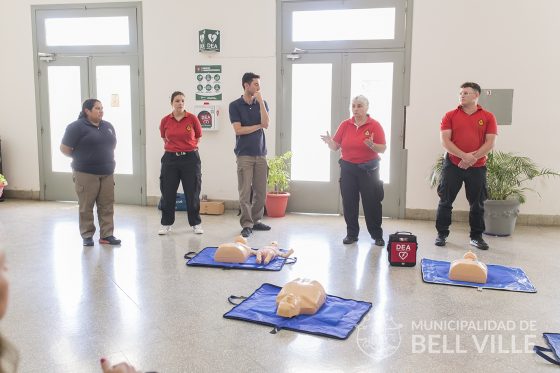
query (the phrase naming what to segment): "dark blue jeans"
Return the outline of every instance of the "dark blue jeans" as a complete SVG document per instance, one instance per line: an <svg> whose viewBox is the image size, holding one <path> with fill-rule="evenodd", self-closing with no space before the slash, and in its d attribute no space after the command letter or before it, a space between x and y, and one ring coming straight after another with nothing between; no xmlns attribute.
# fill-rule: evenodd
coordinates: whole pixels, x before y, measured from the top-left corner
<svg viewBox="0 0 560 373"><path fill-rule="evenodd" d="M444 159L440 183L437 189L440 200L438 206L436 218L436 228L439 235L449 236L449 228L452 222L452 205L455 199L464 182L465 187L466 197L470 206L469 218L470 230L470 237L480 237L485 230L484 215L484 202L487 198L486 167L471 167L465 170L460 168L452 163L447 156Z"/></svg>

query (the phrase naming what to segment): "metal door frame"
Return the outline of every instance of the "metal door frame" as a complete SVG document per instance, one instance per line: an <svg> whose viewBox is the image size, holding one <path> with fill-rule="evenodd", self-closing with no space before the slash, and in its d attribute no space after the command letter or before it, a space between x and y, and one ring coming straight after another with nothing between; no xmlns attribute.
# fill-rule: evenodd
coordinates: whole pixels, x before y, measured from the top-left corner
<svg viewBox="0 0 560 373"><path fill-rule="evenodd" d="M49 114L44 112L42 98L49 93L41 91L40 77L41 73L40 69L39 52L59 53L58 59L66 56L99 57L134 56L135 60L130 63L132 76L137 76L137 91L131 90L132 100L136 100L137 110L133 110L132 120L137 119L139 133L132 135L138 139L138 145L135 150L133 144L133 166L135 175L139 178L140 188L138 201L143 205L147 205L146 186L145 109L143 69L142 2L128 2L124 3L71 4L51 5L31 5L32 21L32 31L34 58L34 72L37 128L40 188L40 199L45 200L45 180L46 166L43 157L46 145L44 144L45 126L43 116ZM84 11L93 11L98 15L131 15L136 22L129 22L129 28L131 33L130 44L124 51L111 46L94 46L88 53L84 53L83 47L79 47L72 51L64 47L50 47L45 51L40 49L40 45L44 46L44 36L40 38L38 32L40 28L37 23L47 15L74 16L78 14L84 14ZM134 82L131 78L131 87Z"/></svg>
<svg viewBox="0 0 560 373"><path fill-rule="evenodd" d="M399 84L400 96L396 103L394 96L392 136L392 165L391 180L399 180L395 186L398 207L396 212L391 213L391 217L404 218L406 206L407 151L405 147L406 119L406 106L409 102L410 82L410 64L411 54L410 50L412 31L412 16L413 0L352 0L342 1L324 0L320 1L300 0L277 0L277 44L276 48L277 56L277 83L277 107L283 108L289 92L284 83L284 76L285 72L283 66L286 56L297 48L303 49L303 53L339 52L344 53L377 52L384 53L399 52L402 56L402 80ZM286 28L288 22L283 23L286 18L286 9L306 10L359 8L364 6L374 7L393 6L397 9L395 25L395 38L392 42L384 41L369 41L365 43L353 42L347 43L341 42L331 43L292 43ZM276 116L276 143L277 155L289 150L289 138L286 134L291 132L288 127L289 115L283 110L278 110ZM400 118L401 122L396 123L396 118ZM393 172L393 168L398 168L398 172ZM400 101L401 108L396 108Z"/></svg>

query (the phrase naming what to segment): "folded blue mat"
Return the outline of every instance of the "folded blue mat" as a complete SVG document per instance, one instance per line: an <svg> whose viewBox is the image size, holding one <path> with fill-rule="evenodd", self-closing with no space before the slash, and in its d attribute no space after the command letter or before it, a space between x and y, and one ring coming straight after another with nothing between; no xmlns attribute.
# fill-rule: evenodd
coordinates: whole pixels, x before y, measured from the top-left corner
<svg viewBox="0 0 560 373"><path fill-rule="evenodd" d="M301 315L291 318L287 318L276 315L276 297L282 288L265 282L250 296L234 307L230 311L223 315L224 318L234 319L272 326L275 332L282 329L329 337L343 340L347 339L372 306L369 302L358 301L327 295L324 305L314 315ZM240 298L233 296L229 298Z"/></svg>
<svg viewBox="0 0 560 373"><path fill-rule="evenodd" d="M219 268L228 269L264 270L265 271L279 271L283 268L284 264L292 264L296 262L298 258L289 258L277 257L269 262L268 264L260 264L256 263L256 256L252 255L243 263L230 263L218 262L214 260L214 255L218 247L207 247L197 253L191 252L185 254L185 259L189 259L186 263L187 266L215 267ZM280 251L287 252L286 250L280 249Z"/></svg>
<svg viewBox="0 0 560 373"><path fill-rule="evenodd" d="M546 341L549 348L545 348L540 346L535 345L533 349L535 353L536 353L543 358L548 361L556 365L560 365L560 333L543 333L543 336ZM549 356L544 352L552 352L554 356Z"/></svg>
<svg viewBox="0 0 560 373"><path fill-rule="evenodd" d="M536 289L531 283L524 271L518 268L487 264L488 271L487 282L483 284L469 282L449 280L448 275L450 266L450 262L433 260L424 258L421 262L422 277L424 281L430 283L492 289L522 292L537 293Z"/></svg>

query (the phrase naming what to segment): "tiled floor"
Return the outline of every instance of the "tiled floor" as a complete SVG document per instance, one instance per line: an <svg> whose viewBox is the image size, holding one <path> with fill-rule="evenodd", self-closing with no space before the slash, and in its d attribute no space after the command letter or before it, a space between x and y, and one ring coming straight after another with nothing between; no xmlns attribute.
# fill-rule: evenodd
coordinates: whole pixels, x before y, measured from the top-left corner
<svg viewBox="0 0 560 373"><path fill-rule="evenodd" d="M541 332L560 332L560 299L557 288L560 269L560 229L518 226L513 237L501 238L487 237L491 250L477 253L482 261L523 268L539 292L531 294L426 284L422 282L419 264L413 268L388 267L386 250L373 246L367 232L362 231L358 244L344 246L341 241L345 234L344 218L335 216L290 215L283 218L264 220L274 228L268 232L256 232L249 240L254 247L278 240L282 246L294 248L298 261L279 272L241 271L186 267L183 254L228 241L239 232L238 218L230 211L221 216L203 216L204 235L195 235L185 225L186 216L182 212L170 236L158 236L159 214L154 207L116 206L116 236L124 241L121 247L99 246L83 248L77 226L77 206L72 203L39 202L10 200L0 204L0 248L7 252L11 286L10 303L7 315L1 323L1 332L20 348L20 372L99 372L98 359L105 355L115 362L127 360L143 371L174 372L522 372L558 371L556 367L526 351L525 342L543 344ZM270 335L270 327L225 319L221 316L232 307L226 300L229 295L249 295L264 282L280 285L297 277L313 278L321 282L329 294L372 302L373 308L350 338L343 341L285 331ZM434 233L433 222L386 219L384 223L385 236L397 230L409 230L419 237L419 258L450 260L460 257L467 249L467 225L454 223L447 248L433 246Z"/></svg>

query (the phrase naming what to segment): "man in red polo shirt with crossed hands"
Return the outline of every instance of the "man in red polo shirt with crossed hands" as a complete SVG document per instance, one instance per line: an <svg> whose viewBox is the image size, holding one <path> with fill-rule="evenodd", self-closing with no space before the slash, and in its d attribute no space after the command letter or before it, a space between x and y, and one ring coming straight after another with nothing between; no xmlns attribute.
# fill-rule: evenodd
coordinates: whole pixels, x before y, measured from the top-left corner
<svg viewBox="0 0 560 373"><path fill-rule="evenodd" d="M484 202L487 198L486 163L486 156L494 146L497 134L497 125L495 116L478 105L481 89L477 83L467 82L461 85L460 96L460 104L456 109L446 113L442 120L441 127L441 141L444 148L447 152L444 158L440 182L437 191L440 198L436 218L436 227L438 234L434 245L445 246L451 223L452 205L464 182L466 194L470 207L469 217L470 231L470 244L479 249L486 251L489 247L482 237L485 227L483 216L484 212Z"/></svg>

